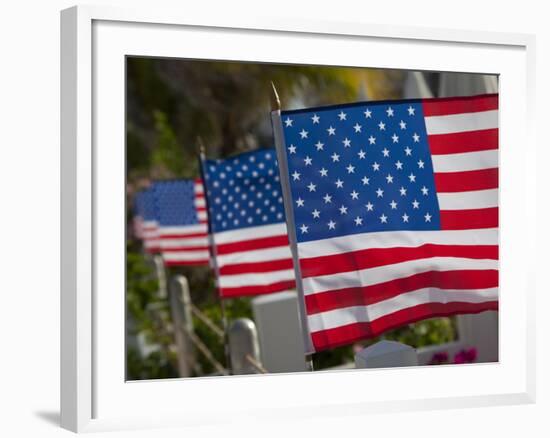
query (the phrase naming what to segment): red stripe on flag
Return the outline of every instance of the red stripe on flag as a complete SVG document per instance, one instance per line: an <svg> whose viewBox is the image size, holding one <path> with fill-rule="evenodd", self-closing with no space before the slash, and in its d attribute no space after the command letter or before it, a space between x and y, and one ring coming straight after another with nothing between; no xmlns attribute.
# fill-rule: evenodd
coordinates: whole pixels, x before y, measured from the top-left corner
<svg viewBox="0 0 550 438"><path fill-rule="evenodd" d="M190 260L184 261L165 261L165 266L169 267L180 266L198 266L209 265L209 260L207 259L200 259L202 260L188 261Z"/></svg>
<svg viewBox="0 0 550 438"><path fill-rule="evenodd" d="M159 239L183 239L188 238L203 237L207 238L207 233L203 232L196 232L198 233L180 234L164 234L159 236Z"/></svg>
<svg viewBox="0 0 550 438"><path fill-rule="evenodd" d="M492 189L498 188L498 168L492 168L490 169L485 169L472 171L436 173L434 175L436 190L439 193L459 192Z"/></svg>
<svg viewBox="0 0 550 438"><path fill-rule="evenodd" d="M498 128L483 130L459 132L455 133L431 135L428 136L429 147L432 155L437 155L463 153L498 149Z"/></svg>
<svg viewBox="0 0 550 438"><path fill-rule="evenodd" d="M161 248L160 247L156 247L150 246L151 247L146 247L144 248L145 252L152 254L160 253L161 252Z"/></svg>
<svg viewBox="0 0 550 438"><path fill-rule="evenodd" d="M293 269L293 264L292 259L282 259L280 260L274 260L262 262L244 263L223 266L219 268L219 275L229 275L264 272L270 272L282 270Z"/></svg>
<svg viewBox="0 0 550 438"><path fill-rule="evenodd" d="M439 98L424 100L422 101L424 117L445 115L486 111L498 109L498 94L493 94L491 95L486 95L467 97Z"/></svg>
<svg viewBox="0 0 550 438"><path fill-rule="evenodd" d="M459 257L475 259L498 259L498 246L494 245L447 245L426 244L416 247L374 248L332 255L309 258L300 260L300 265L303 278L354 271L399 263L412 260L425 259L435 257Z"/></svg>
<svg viewBox="0 0 550 438"><path fill-rule="evenodd" d="M220 294L223 298L227 298L243 296L248 296L266 294L278 292L285 290L290 290L295 288L295 283L294 279L289 281L283 281L267 285L253 286L247 286L224 288L220 288Z"/></svg>
<svg viewBox="0 0 550 438"><path fill-rule="evenodd" d="M235 242L217 245L217 254L220 255L228 254L238 252L276 247L285 246L289 244L287 235L281 235L279 236L273 236L262 238Z"/></svg>
<svg viewBox="0 0 550 438"><path fill-rule="evenodd" d="M361 340L375 337L389 330L396 328L405 324L409 324L423 319L470 313L479 313L488 310L498 310L498 301L490 301L483 303L430 303L400 310L377 319L371 322L361 323L356 323L312 333L311 338L316 352L319 351L349 344Z"/></svg>
<svg viewBox="0 0 550 438"><path fill-rule="evenodd" d="M458 270L456 271L431 271L419 273L411 276L369 286L347 288L309 295L305 299L307 314L314 314L347 307L368 305L391 298L401 294L429 287L443 289L467 290L492 288L498 286L498 270Z"/></svg>
<svg viewBox="0 0 550 438"><path fill-rule="evenodd" d="M471 229L494 228L498 227L498 207L493 207L491 208L464 210L440 210L441 230L460 230Z"/></svg>
<svg viewBox="0 0 550 438"><path fill-rule="evenodd" d="M159 228L158 227L157 225L143 225L142 227L143 231L148 232L155 231Z"/></svg>

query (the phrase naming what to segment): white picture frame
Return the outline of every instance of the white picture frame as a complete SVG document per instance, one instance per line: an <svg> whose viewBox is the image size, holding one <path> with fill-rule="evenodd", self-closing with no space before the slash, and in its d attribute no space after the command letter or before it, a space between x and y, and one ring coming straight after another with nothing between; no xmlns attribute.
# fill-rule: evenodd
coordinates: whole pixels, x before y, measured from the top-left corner
<svg viewBox="0 0 550 438"><path fill-rule="evenodd" d="M533 133L529 123L534 106L534 36L526 35L336 22L325 22L275 18L227 18L184 11L134 10L103 7L79 6L62 11L61 48L62 102L61 215L62 221L61 426L77 432L234 422L245 418L268 419L283 416L305 418L356 413L528 403L534 401L534 288L529 280L531 248L535 241L535 212L524 207L535 195L535 157ZM329 372L132 382L124 382L124 169L124 141L125 59L127 55L361 66L404 69L473 72L500 75L500 171L501 203L500 348L500 363L459 366ZM225 394L233 398L229 406ZM190 399L180 397L184 390ZM366 388L352 391L344 388Z"/></svg>

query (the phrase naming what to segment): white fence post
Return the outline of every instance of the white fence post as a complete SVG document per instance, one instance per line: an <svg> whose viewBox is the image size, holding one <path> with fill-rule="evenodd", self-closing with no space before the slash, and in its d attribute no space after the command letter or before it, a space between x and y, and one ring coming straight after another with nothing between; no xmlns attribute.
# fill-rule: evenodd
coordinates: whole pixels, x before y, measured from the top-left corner
<svg viewBox="0 0 550 438"><path fill-rule="evenodd" d="M252 374L257 372L252 362L260 364L260 350L257 331L254 322L247 318L239 318L232 322L228 330L228 338L232 373L236 375L247 374Z"/></svg>
<svg viewBox="0 0 550 438"><path fill-rule="evenodd" d="M167 277L163 259L161 255L157 254L153 256L153 262L159 286L158 294L160 299L166 299L168 295L167 288Z"/></svg>
<svg viewBox="0 0 550 438"><path fill-rule="evenodd" d="M296 292L289 291L264 295L254 298L252 302L254 317L258 331L262 363L269 372L289 372L306 371L305 350L299 315L298 299Z"/></svg>
<svg viewBox="0 0 550 438"><path fill-rule="evenodd" d="M195 365L195 357L193 348L189 338L190 334L194 332L191 308L191 302L188 282L185 276L179 275L173 278L170 287L170 307L174 329L174 333L178 362L178 366L180 377L186 377L190 376Z"/></svg>
<svg viewBox="0 0 550 438"><path fill-rule="evenodd" d="M418 365L418 360L416 350L412 347L398 342L383 340L364 349L355 354L355 360L356 368L380 368L395 367L414 366Z"/></svg>

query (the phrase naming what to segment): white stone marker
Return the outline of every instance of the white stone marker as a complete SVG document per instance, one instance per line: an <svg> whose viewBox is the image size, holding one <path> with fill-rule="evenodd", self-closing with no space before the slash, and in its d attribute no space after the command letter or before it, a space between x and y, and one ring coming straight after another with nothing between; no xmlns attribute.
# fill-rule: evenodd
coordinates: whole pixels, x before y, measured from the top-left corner
<svg viewBox="0 0 550 438"><path fill-rule="evenodd" d="M298 298L296 292L288 291L259 296L252 301L254 317L259 336L261 357L263 366L271 373L306 371L305 350L299 315Z"/></svg>
<svg viewBox="0 0 550 438"><path fill-rule="evenodd" d="M457 317L459 340L464 344L465 348L475 347L477 351L477 357L475 362L497 362L499 359L499 315L497 311L487 311L479 314L470 314L460 315Z"/></svg>
<svg viewBox="0 0 550 438"><path fill-rule="evenodd" d="M383 340L366 348L355 354L355 360L356 368L380 368L395 367L414 366L418 365L418 357L415 349L410 346L397 342Z"/></svg>

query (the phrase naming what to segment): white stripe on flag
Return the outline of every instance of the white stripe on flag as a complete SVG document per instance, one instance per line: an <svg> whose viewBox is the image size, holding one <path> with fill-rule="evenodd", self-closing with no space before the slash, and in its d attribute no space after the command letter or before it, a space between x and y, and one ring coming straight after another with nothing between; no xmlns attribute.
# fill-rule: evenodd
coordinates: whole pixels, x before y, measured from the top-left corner
<svg viewBox="0 0 550 438"><path fill-rule="evenodd" d="M148 239L145 239L144 242L144 247L148 249L149 248L157 248L160 246L160 242L156 239L152 238Z"/></svg>
<svg viewBox="0 0 550 438"><path fill-rule="evenodd" d="M435 271L474 270L498 270L498 260L486 259L476 259L453 257L430 257L432 258L417 259L409 261L381 266L377 267L307 278L303 278L304 294L306 295L352 287L360 287L372 285L410 276L424 272Z"/></svg>
<svg viewBox="0 0 550 438"><path fill-rule="evenodd" d="M159 235L158 234L158 230L148 230L143 232L143 239L146 241L154 239L158 239Z"/></svg>
<svg viewBox="0 0 550 438"><path fill-rule="evenodd" d="M202 198L195 198L195 206L198 207L205 207L206 205L206 203L205 198L201 197Z"/></svg>
<svg viewBox="0 0 550 438"><path fill-rule="evenodd" d="M498 127L498 110L488 111L437 116L425 117L425 122L428 135L444 134L480 130L493 129Z"/></svg>
<svg viewBox="0 0 550 438"><path fill-rule="evenodd" d="M259 226L255 227L242 228L228 231L218 232L214 233L214 240L217 245L257 239L267 237L271 237L283 235L287 235L286 223L278 223L276 224Z"/></svg>
<svg viewBox="0 0 550 438"><path fill-rule="evenodd" d="M203 237L187 238L177 239L179 238L167 239L161 239L161 245L162 249L178 248L203 247L208 247L208 242L207 235Z"/></svg>
<svg viewBox="0 0 550 438"><path fill-rule="evenodd" d="M465 153L438 155L432 155L432 160L434 172L438 173L451 172L458 172L469 171L492 168L497 168L499 159L498 150L487 150L485 151L481 151Z"/></svg>
<svg viewBox="0 0 550 438"><path fill-rule="evenodd" d="M151 229L143 231L143 238L145 241L153 239L158 239L159 235L158 233L158 229Z"/></svg>
<svg viewBox="0 0 550 438"><path fill-rule="evenodd" d="M451 210L478 209L496 207L498 206L498 197L499 193L498 189L490 189L488 190L484 190L465 192L438 193L437 196L440 210Z"/></svg>
<svg viewBox="0 0 550 438"><path fill-rule="evenodd" d="M339 254L372 248L415 247L428 243L446 245L498 245L498 228L491 229L469 230L453 230L437 232L431 231L401 231L364 233L308 242L299 243L298 248L300 259L328 255Z"/></svg>
<svg viewBox="0 0 550 438"><path fill-rule="evenodd" d="M193 234L207 232L207 228L206 224L196 224L198 225L178 226L164 226L159 228L159 236L171 235L186 236L184 235Z"/></svg>
<svg viewBox="0 0 550 438"><path fill-rule="evenodd" d="M379 318L407 308L419 305L433 303L449 303L453 302L472 303L480 303L498 300L498 288L494 288L473 290L445 290L434 288L426 288L411 292L405 293L389 299L365 306L357 306L337 309L308 316L308 324L311 332L326 330L356 323L371 322Z"/></svg>
<svg viewBox="0 0 550 438"><path fill-rule="evenodd" d="M209 253L206 249L206 251L196 251L168 252L164 252L162 255L165 261L171 262L178 261L196 261L207 260L209 257Z"/></svg>
<svg viewBox="0 0 550 438"><path fill-rule="evenodd" d="M291 253L289 245L278 247L274 247L255 250L247 250L240 252L232 253L225 255L218 255L217 258L218 266L222 267L226 265L233 265L245 263L249 263L280 260L291 258Z"/></svg>
<svg viewBox="0 0 550 438"><path fill-rule="evenodd" d="M294 280L294 269L282 270L270 272L257 273L230 275L224 275L219 277L219 286L222 288L249 286L263 286L268 285L282 281Z"/></svg>
<svg viewBox="0 0 550 438"><path fill-rule="evenodd" d="M157 221L143 221L142 223L142 227L145 229L156 229L158 226Z"/></svg>

